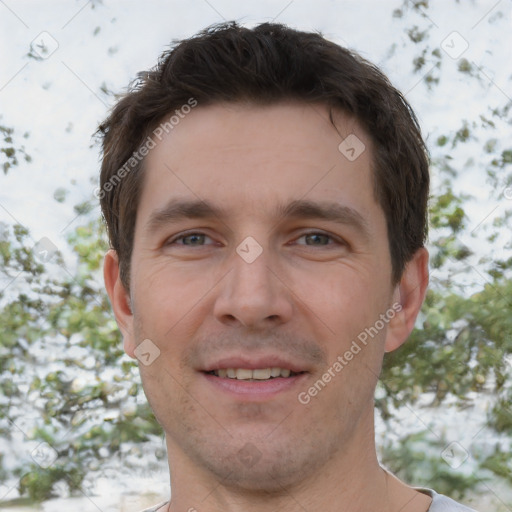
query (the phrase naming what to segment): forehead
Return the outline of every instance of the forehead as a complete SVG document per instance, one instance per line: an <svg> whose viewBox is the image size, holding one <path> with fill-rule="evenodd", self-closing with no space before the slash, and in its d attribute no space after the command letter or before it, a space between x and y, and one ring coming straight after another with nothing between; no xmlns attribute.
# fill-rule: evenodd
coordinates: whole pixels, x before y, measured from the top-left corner
<svg viewBox="0 0 512 512"><path fill-rule="evenodd" d="M347 206L368 211L378 208L374 201L371 167L371 141L357 122L339 112L333 114L335 126L330 121L328 108L323 105L289 103L267 106L236 104L220 104L196 107L169 130L146 157L144 183L138 216L148 216L152 208L161 206L174 197L206 200L227 210L232 207L234 213L251 215L256 211L272 210L276 203L283 204L300 199L341 201ZM354 160L353 153L347 153L344 141L348 141L359 154Z"/></svg>

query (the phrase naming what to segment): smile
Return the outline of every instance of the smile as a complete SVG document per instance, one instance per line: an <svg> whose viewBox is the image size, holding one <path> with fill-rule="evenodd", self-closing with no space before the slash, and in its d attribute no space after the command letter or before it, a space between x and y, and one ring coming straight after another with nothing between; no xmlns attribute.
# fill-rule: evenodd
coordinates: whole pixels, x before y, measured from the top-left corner
<svg viewBox="0 0 512 512"><path fill-rule="evenodd" d="M287 368L275 367L269 367L267 368L250 369L244 368L223 368L207 372L208 374L223 378L242 380L267 380L279 377L289 378L304 372L294 372Z"/></svg>

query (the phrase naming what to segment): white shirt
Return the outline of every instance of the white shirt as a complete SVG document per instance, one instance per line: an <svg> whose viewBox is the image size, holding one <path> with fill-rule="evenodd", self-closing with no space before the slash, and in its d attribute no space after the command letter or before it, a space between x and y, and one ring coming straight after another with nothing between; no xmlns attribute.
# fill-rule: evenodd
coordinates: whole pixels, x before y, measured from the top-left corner
<svg viewBox="0 0 512 512"><path fill-rule="evenodd" d="M428 495L432 497L432 502L428 512L476 512L475 510L467 507L443 495L439 494L434 491L430 489L420 488L414 488L418 491Z"/></svg>

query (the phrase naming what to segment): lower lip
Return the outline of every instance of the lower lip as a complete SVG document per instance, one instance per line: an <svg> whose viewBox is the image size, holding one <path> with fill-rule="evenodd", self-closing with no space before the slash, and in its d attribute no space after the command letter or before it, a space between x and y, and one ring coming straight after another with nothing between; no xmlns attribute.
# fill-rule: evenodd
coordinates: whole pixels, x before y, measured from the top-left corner
<svg viewBox="0 0 512 512"><path fill-rule="evenodd" d="M247 381L235 379L218 377L210 374L202 373L209 383L216 387L216 388L241 399L256 401L262 401L270 399L297 386L307 378L307 372L286 378L278 377L263 381Z"/></svg>

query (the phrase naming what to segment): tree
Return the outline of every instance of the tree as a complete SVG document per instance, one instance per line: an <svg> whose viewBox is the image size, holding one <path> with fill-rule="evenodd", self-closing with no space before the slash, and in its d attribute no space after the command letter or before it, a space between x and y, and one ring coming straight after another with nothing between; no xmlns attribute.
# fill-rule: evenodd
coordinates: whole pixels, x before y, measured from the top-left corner
<svg viewBox="0 0 512 512"><path fill-rule="evenodd" d="M2 153L3 159L2 168L5 175L11 167L18 165L19 160L17 159L21 156L25 161L30 162L31 158L25 151L25 149L23 145L16 147L13 140L14 129L1 124L0 125L0 135L2 138L2 144L4 146L0 148L0 153ZM24 133L24 138L28 138L28 133Z"/></svg>

